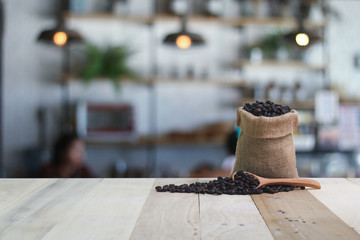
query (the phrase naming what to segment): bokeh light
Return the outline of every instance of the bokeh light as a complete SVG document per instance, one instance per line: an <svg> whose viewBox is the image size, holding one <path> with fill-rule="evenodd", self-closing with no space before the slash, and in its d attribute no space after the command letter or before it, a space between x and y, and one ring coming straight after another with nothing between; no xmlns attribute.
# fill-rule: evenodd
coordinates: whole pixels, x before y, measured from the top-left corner
<svg viewBox="0 0 360 240"><path fill-rule="evenodd" d="M55 33L55 34L53 38L54 43L58 46L64 46L62 45L66 44L67 40L67 34L64 32L59 32Z"/></svg>
<svg viewBox="0 0 360 240"><path fill-rule="evenodd" d="M185 35L181 35L177 37L176 42L177 47L181 49L187 49L191 46L192 42L189 36Z"/></svg>
<svg viewBox="0 0 360 240"><path fill-rule="evenodd" d="M297 44L300 46L307 46L309 43L309 38L307 34L305 33L299 33L297 34L295 39Z"/></svg>

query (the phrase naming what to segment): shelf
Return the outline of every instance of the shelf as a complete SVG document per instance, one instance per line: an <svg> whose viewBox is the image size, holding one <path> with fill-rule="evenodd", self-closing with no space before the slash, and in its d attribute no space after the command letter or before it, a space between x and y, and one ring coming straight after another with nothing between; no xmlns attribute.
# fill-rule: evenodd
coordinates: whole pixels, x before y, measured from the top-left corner
<svg viewBox="0 0 360 240"><path fill-rule="evenodd" d="M296 154L322 154L337 153L348 154L352 154L356 153L356 150L348 150L332 149L325 150L317 149L313 149L312 151L308 151L296 150Z"/></svg>
<svg viewBox="0 0 360 240"><path fill-rule="evenodd" d="M202 146L213 145L220 146L225 144L227 137L228 133L233 129L233 122L217 122L219 123L208 124L193 130L189 132L179 131L175 131L165 134L152 137L143 136L133 141L118 141L104 140L100 141L96 139L85 139L86 143L90 146L107 146L140 147L147 147L156 145L163 146Z"/></svg>
<svg viewBox="0 0 360 240"><path fill-rule="evenodd" d="M269 17L265 18L259 17L243 17L239 18L232 18L226 19L226 18L221 20L222 24L228 25L236 27L253 26L278 26L292 28L298 27L298 23L296 18L286 17ZM308 29L320 29L325 27L326 26L325 22L323 23L316 23L309 20L305 20L304 23L304 27Z"/></svg>
<svg viewBox="0 0 360 240"><path fill-rule="evenodd" d="M153 18L151 17L130 16L122 16L109 13L94 13L76 14L68 12L64 15L66 20L75 19L94 20L116 20L128 22L140 23L144 23L144 24L153 22Z"/></svg>
<svg viewBox="0 0 360 240"><path fill-rule="evenodd" d="M201 146L214 145L219 146L224 145L225 140L204 140L206 139L200 140L188 140L190 141L178 140L167 141L160 139L142 138L137 141L132 142L128 142L122 141L123 142L109 141L103 141L85 140L85 142L88 146L103 147L113 146L120 147L147 147L152 145L161 146Z"/></svg>
<svg viewBox="0 0 360 240"><path fill-rule="evenodd" d="M312 100L309 100L305 101L295 101L287 103L286 103L282 101L275 101L276 104L287 105L296 110L314 110L314 101ZM262 99L247 98L243 98L239 103L238 106L242 106L246 103L252 103L256 101L256 100L261 101L266 101Z"/></svg>
<svg viewBox="0 0 360 240"><path fill-rule="evenodd" d="M213 84L221 86L236 87L251 87L252 85L247 83L243 80L238 79L240 80L234 81L233 79L229 80L224 79L220 78L209 79L197 78L162 78L158 77L160 78L151 78L136 80L124 79L118 80L125 83L131 83L143 85L152 85L161 83L170 84L179 83L183 83L188 84L186 83L197 84ZM76 82L80 82L81 80L80 78L75 75L63 75L62 78L61 82L63 83ZM100 77L93 80L95 82L102 82L109 81L105 78L102 78Z"/></svg>
<svg viewBox="0 0 360 240"><path fill-rule="evenodd" d="M148 82L153 84L162 83L169 83L171 84L176 83L180 83L207 84L213 84L221 86L236 87L249 87L253 85L247 83L244 79L234 80L233 79L217 78L206 79L202 78L153 78L149 80L148 81Z"/></svg>
<svg viewBox="0 0 360 240"><path fill-rule="evenodd" d="M122 83L130 83L144 85L149 85L153 84L153 80L149 79L134 79L134 80L127 78L119 78L119 82ZM62 83L79 82L83 82L82 81L80 77L73 74L63 74L60 81ZM90 84L93 82L110 82L108 78L104 77L97 77L90 82Z"/></svg>
<svg viewBox="0 0 360 240"><path fill-rule="evenodd" d="M74 14L69 12L65 14L65 19L69 20L72 19L76 19L99 20L115 20L131 22L140 23L147 23L145 24L153 23L159 21L167 22L170 21L180 21L182 16L159 14L145 17L139 16L122 15L117 15L110 13L96 13ZM205 16L200 16L192 15L194 16L189 16L188 21L193 22L211 22L224 23L221 19L217 17Z"/></svg>
<svg viewBox="0 0 360 240"><path fill-rule="evenodd" d="M137 142L116 142L96 141L85 141L86 145L89 147L144 147L148 147L152 145L158 147L173 147L192 146L196 147L207 146L216 146L220 147L224 145L224 141L187 141L159 142L154 142L152 143L143 141ZM337 149L331 150L321 150L313 149L311 150L298 148L300 149L296 149L296 154L320 154L337 153L352 154L356 151L352 150L335 150Z"/></svg>
<svg viewBox="0 0 360 240"><path fill-rule="evenodd" d="M340 97L340 104L354 105L356 106L360 105L360 100L355 98L352 98L354 99Z"/></svg>
<svg viewBox="0 0 360 240"><path fill-rule="evenodd" d="M252 87L255 85L245 82L247 81L241 81L237 82L231 81L221 81L217 83L221 86L228 87L232 87L247 88Z"/></svg>
<svg viewBox="0 0 360 240"><path fill-rule="evenodd" d="M327 68L326 67L325 65L311 65L304 62L300 60L288 60L282 61L278 60L266 59L259 63L253 63L249 60L248 59L244 59L239 61L235 64L236 69L237 68L251 67L254 68L280 68L299 69L303 69L317 71L323 71Z"/></svg>
<svg viewBox="0 0 360 240"><path fill-rule="evenodd" d="M298 26L296 18L286 17L246 17L224 18L211 16L197 15L193 15L188 18L188 22L193 22L216 23L235 27L254 26L279 26L293 28ZM170 15L158 14L146 17L136 16L123 16L117 15L110 13L95 13L75 14L69 12L65 14L65 19L69 20L72 19L78 19L101 20L116 20L139 23L143 23L147 24L152 23L159 21L180 21L181 17L174 15ZM317 23L307 20L306 19L304 24L306 28L323 28L327 25L324 23Z"/></svg>

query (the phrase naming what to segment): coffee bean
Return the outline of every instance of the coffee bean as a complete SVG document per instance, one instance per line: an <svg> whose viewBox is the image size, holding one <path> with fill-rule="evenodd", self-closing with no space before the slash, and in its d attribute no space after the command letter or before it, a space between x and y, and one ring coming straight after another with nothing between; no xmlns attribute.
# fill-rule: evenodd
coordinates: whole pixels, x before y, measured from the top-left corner
<svg viewBox="0 0 360 240"><path fill-rule="evenodd" d="M259 180L252 175L244 172L240 171L235 174L234 180L228 177L218 177L217 179L207 182L202 183L198 182L189 184L184 184L177 186L173 184L165 185L163 187L159 186L155 187L156 191L161 192L169 192L173 193L177 192L182 193L210 194L217 195L226 194L233 195L237 194L238 195L257 194L266 193L274 194L280 192L286 192L294 190L294 186L285 185L281 185L263 186L259 188L255 188L259 185Z"/></svg>
<svg viewBox="0 0 360 240"><path fill-rule="evenodd" d="M265 103L260 101L256 101L256 102L251 104L249 103L245 103L243 109L251 113L256 116L276 117L287 113L291 111L291 109L288 105L284 106L279 104L276 104L270 101L266 101Z"/></svg>

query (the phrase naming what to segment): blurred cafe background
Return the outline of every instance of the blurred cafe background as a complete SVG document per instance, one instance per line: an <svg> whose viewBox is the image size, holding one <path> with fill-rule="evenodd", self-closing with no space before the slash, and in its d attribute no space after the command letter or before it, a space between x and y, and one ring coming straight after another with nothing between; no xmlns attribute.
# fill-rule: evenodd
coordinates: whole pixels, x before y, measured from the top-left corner
<svg viewBox="0 0 360 240"><path fill-rule="evenodd" d="M94 177L211 177L229 174L234 160L234 150L239 129L236 125L236 109L248 101L267 100L290 106L299 112L300 124L294 135L299 175L303 177L360 177L360 13L360 1L354 0L135 0L2 0L0 5L1 55L0 85L1 93L1 175L5 177L38 177L44 166L51 164L57 152L68 160L70 155L84 164ZM69 140L58 141L59 136L70 133L77 135L77 146ZM70 144L74 151L68 154L60 151L68 151Z"/></svg>

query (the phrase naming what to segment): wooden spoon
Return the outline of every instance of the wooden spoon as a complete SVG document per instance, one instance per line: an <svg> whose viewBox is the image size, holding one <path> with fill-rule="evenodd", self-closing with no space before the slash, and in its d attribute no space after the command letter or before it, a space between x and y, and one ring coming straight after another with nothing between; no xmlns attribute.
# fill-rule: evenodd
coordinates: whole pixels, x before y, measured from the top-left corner
<svg viewBox="0 0 360 240"><path fill-rule="evenodd" d="M251 174L258 179L260 183L257 187L258 188L264 185L285 185L298 186L302 186L311 187L315 189L321 189L320 183L318 181L310 179L294 178L265 178L261 177L249 172L244 172ZM234 180L234 175L235 177L236 172L232 175L232 179Z"/></svg>

